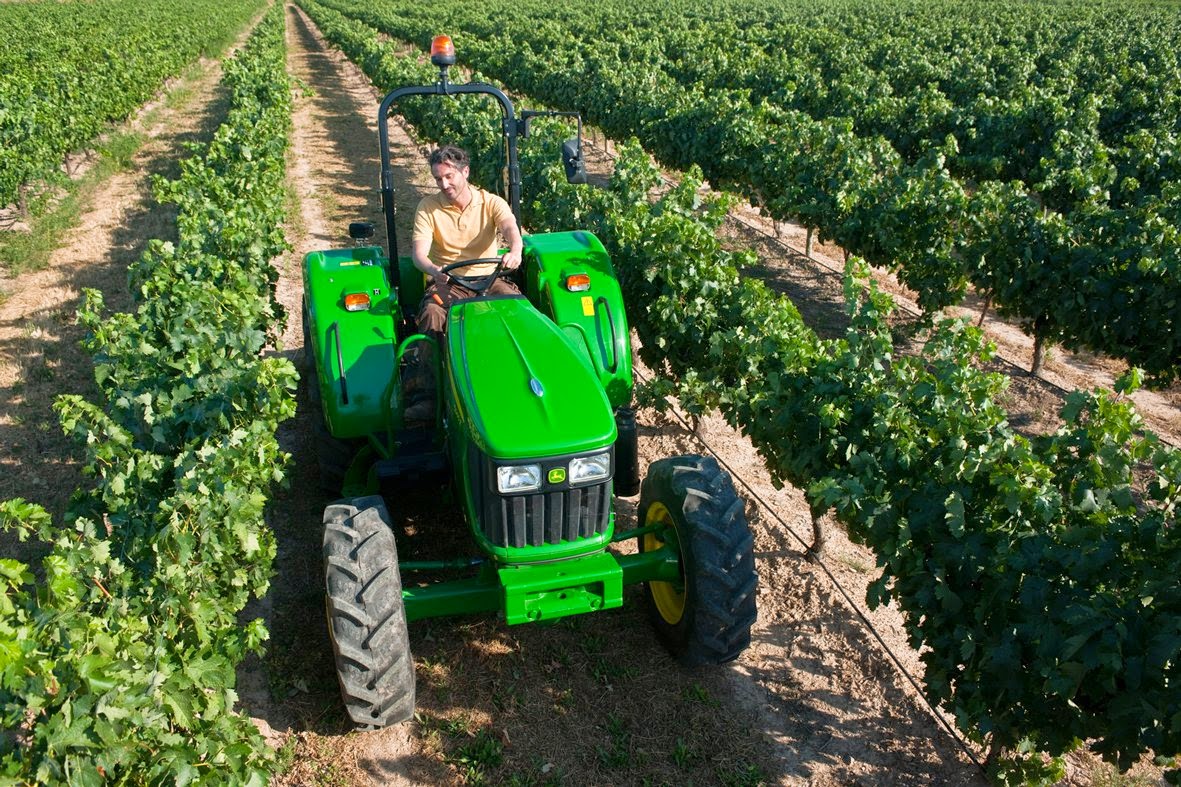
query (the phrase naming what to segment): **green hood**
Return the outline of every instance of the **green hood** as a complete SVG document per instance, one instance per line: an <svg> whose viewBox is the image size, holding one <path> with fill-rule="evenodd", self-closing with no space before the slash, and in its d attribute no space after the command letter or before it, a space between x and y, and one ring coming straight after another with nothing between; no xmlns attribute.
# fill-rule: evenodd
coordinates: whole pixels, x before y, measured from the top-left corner
<svg viewBox="0 0 1181 787"><path fill-rule="evenodd" d="M523 298L477 299L456 304L450 311L448 333L449 354L459 428L467 430L484 454L497 459L533 458L576 453L609 446L616 439L616 428L611 406L598 378L586 358L556 326Z"/></svg>

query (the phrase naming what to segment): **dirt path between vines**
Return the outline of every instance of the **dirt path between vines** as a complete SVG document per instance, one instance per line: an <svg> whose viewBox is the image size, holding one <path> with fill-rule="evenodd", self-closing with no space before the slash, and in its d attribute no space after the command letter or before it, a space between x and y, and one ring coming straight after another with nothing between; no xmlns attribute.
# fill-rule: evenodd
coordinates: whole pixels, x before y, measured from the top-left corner
<svg viewBox="0 0 1181 787"><path fill-rule="evenodd" d="M58 394L76 393L94 402L98 394L91 358L80 345L86 331L74 319L86 287L102 291L108 311L124 311L133 307L127 284L127 267L141 256L150 239L176 240L175 209L155 203L151 190L152 175L177 176L184 143L208 141L229 107L220 87L221 61L210 58L168 86L166 95L146 106L125 127L143 135L145 142L127 169L94 186L75 228L62 237L46 268L0 281L5 296L0 302L0 501L17 496L41 504L59 520L73 491L84 483L80 462L84 453L73 439L64 435L52 405ZM0 535L0 555L32 560L40 547L16 543L6 535ZM232 49L245 41L246 31Z"/></svg>
<svg viewBox="0 0 1181 787"><path fill-rule="evenodd" d="M291 735L292 766L277 784L519 783L542 784L980 783L979 774L883 654L880 647L782 525L748 499L761 578L760 611L751 650L727 668L699 671L678 668L653 637L638 589L625 590L625 609L539 626L508 627L489 617L422 622L410 629L418 683L417 721L375 733L352 733L341 706L324 623L319 517L330 496L317 492L309 410L301 391L300 414L283 432L284 446L293 454L291 489L277 496L269 514L281 546L269 611L272 644L265 664L256 673L246 706L279 739ZM299 260L308 250L346 243L347 222L367 218L381 226L376 185L376 94L363 76L337 52L325 50L301 11L289 10L289 68L309 89L297 102L292 173L302 225L289 235L296 251L283 262L280 295L291 314L284 345L301 360ZM807 506L798 490L773 490L752 449L718 421L706 420L701 433L798 533L808 533ZM421 558L433 549L464 550L463 525L450 503L436 503L404 516L409 529L401 546ZM393 123L397 183L400 222L408 219L418 198L433 188L419 147ZM663 456L702 452L702 446L678 422L641 412L641 465ZM831 547L837 575L858 600L872 575L873 557L837 537ZM884 609L874 621L894 644L904 641L898 616ZM619 500L620 523L635 520L634 500Z"/></svg>
<svg viewBox="0 0 1181 787"><path fill-rule="evenodd" d="M842 286L843 252L838 246L815 242L811 259L805 256L806 230L795 224L779 224L780 238L775 238L775 224L748 206L741 206L733 211L722 232L731 247L753 249L759 254L759 265L743 273L758 277L776 291L788 296L797 305L806 323L820 335L829 338L841 335L846 324ZM1000 319L990 310L983 325L988 339L997 345L998 357L988 368L1009 377L1009 388L1002 402L1014 426L1026 434L1051 432L1061 424L1058 413L1069 390L1101 388L1112 389L1117 378L1127 370L1127 363L1092 353L1050 348L1043 371L1037 378L1028 373L1033 354L1033 340L1016 325ZM1140 390L1131 395L1145 426L1176 447L1181 445L1181 383L1159 390ZM919 312L915 295L887 271L874 270L874 278L880 288L892 295L899 307L894 323L914 322ZM955 315L977 323L983 304L971 295L963 307L948 310Z"/></svg>

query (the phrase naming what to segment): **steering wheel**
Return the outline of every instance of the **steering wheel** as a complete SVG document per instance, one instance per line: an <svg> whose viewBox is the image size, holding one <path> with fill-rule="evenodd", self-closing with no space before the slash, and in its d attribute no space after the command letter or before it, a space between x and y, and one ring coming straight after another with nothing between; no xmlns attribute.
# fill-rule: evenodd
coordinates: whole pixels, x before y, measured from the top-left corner
<svg viewBox="0 0 1181 787"><path fill-rule="evenodd" d="M439 270L446 275L450 281L480 294L484 293L504 271L504 260L502 255L498 257L489 257L458 261L444 266ZM452 274L451 271L462 268L489 263L496 263L496 267L491 273L475 276L465 276Z"/></svg>

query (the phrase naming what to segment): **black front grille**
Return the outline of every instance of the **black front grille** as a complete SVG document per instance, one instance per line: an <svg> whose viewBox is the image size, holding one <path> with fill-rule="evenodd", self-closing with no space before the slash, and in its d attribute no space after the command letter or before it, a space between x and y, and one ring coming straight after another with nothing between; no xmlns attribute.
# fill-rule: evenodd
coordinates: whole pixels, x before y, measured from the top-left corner
<svg viewBox="0 0 1181 787"><path fill-rule="evenodd" d="M484 532L486 537L496 545L513 547L538 546L576 540L601 534L607 529L610 507L610 480L603 483L560 491L512 496L488 494L484 508Z"/></svg>
<svg viewBox="0 0 1181 787"><path fill-rule="evenodd" d="M507 547L542 546L592 537L604 533L608 527L611 509L612 483L610 479L596 484L516 495L503 495L496 491L495 480L487 462L475 451L473 457L478 463L482 483L477 484L481 499L476 502L482 518L481 526L485 537L496 546Z"/></svg>

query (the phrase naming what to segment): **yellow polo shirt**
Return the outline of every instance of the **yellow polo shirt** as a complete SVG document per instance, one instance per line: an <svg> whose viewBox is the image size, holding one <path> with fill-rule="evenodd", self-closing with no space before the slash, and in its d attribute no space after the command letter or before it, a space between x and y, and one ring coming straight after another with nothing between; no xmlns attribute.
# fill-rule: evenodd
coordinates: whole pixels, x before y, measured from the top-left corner
<svg viewBox="0 0 1181 787"><path fill-rule="evenodd" d="M504 198L471 185L471 200L462 211L452 205L441 191L422 199L417 206L414 219L413 239L415 243L429 238L431 242L429 257L436 265L443 266L457 261L498 256L497 227L506 219L514 219L510 208ZM489 274L496 268L494 263L457 270L460 275L480 276Z"/></svg>

